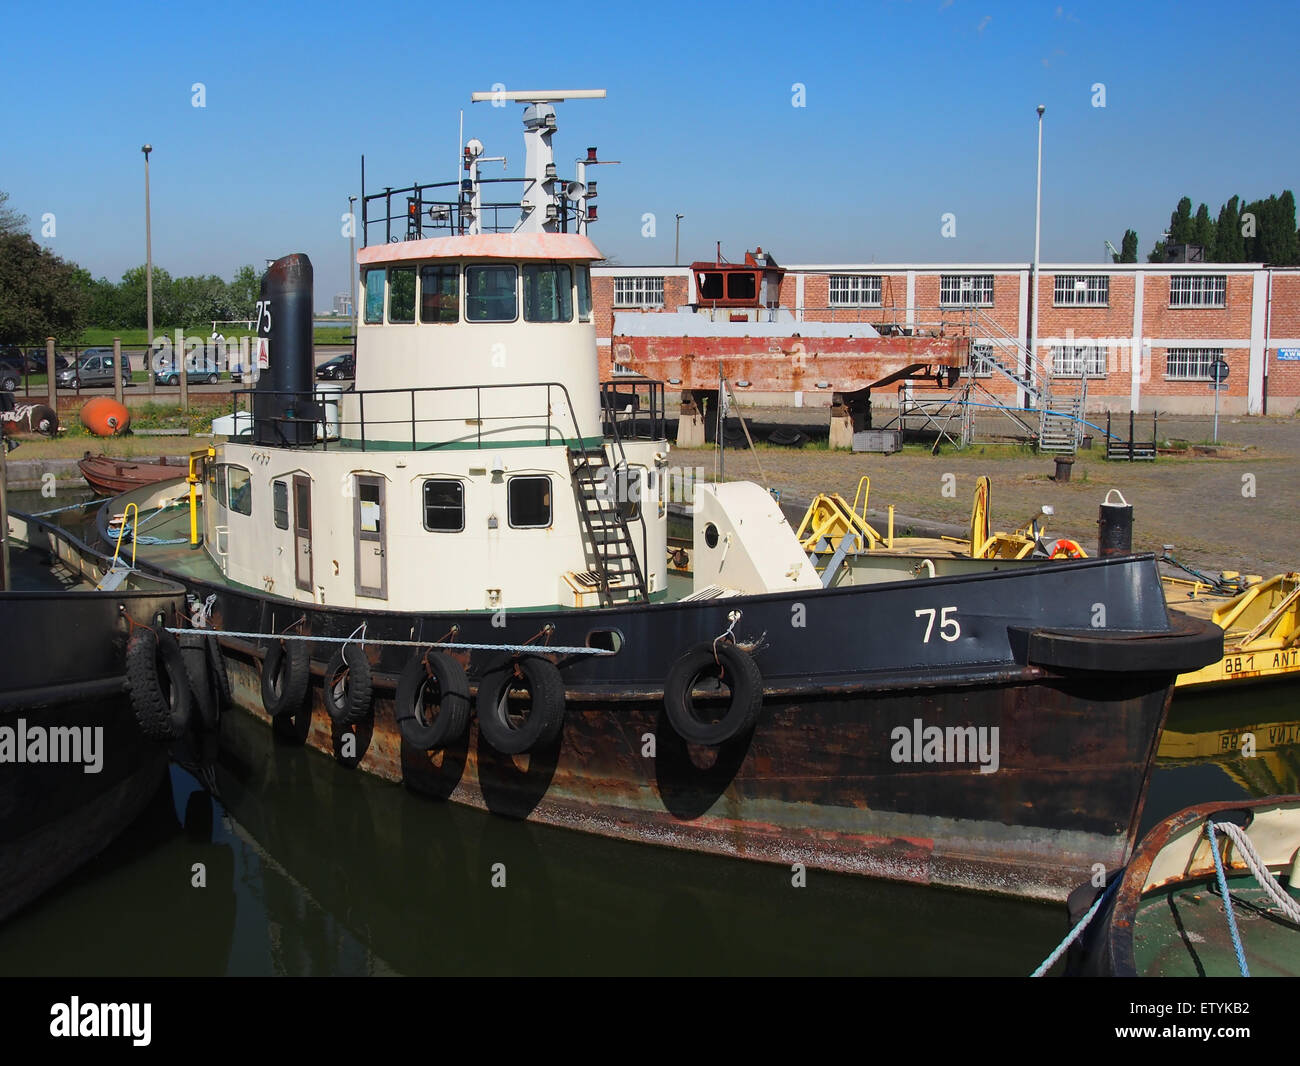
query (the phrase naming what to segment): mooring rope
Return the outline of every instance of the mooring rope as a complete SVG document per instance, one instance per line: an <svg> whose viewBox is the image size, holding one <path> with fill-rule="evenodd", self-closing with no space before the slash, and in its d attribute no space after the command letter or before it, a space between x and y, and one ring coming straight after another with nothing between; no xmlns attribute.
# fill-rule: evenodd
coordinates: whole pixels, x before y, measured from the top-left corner
<svg viewBox="0 0 1300 1066"><path fill-rule="evenodd" d="M429 648L434 647L458 650L472 650L518 652L539 652L539 646L526 644L493 644L481 643L379 639L366 637L366 643L384 646ZM215 635L258 640L273 639L345 644L355 639L356 632L346 637L306 636L245 631L207 630ZM544 650L549 653L579 655L609 656L616 654L614 650L586 647L546 646ZM178 627L163 627L173 634L196 632L194 628Z"/></svg>
<svg viewBox="0 0 1300 1066"><path fill-rule="evenodd" d="M1111 883L1099 897L1066 937L1030 976L1035 978L1044 976L1061 956L1082 933L1122 880L1122 875L1117 874Z"/></svg>
<svg viewBox="0 0 1300 1066"><path fill-rule="evenodd" d="M1206 824L1220 890L1239 968L1242 976L1246 977L1250 976L1243 949L1227 883L1216 835L1216 823L1209 819Z"/></svg>
<svg viewBox="0 0 1300 1066"><path fill-rule="evenodd" d="M1268 870L1249 837L1240 826L1230 823L1225 822L1214 824L1233 840L1241 856L1247 864L1255 878L1279 907L1285 916L1293 922L1300 924L1300 905L1284 891L1272 872Z"/></svg>

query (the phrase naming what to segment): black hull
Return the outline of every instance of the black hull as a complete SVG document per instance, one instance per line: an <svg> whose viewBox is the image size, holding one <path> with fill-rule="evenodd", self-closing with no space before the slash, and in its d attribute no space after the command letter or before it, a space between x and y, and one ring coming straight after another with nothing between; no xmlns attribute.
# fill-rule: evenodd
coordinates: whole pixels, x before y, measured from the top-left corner
<svg viewBox="0 0 1300 1066"><path fill-rule="evenodd" d="M391 709L396 677L416 648L367 644L377 690L372 720L343 732L324 714L319 685L312 686L312 721L300 714L295 736L349 764L425 792L495 812L608 835L724 854L1056 900L1097 865L1119 866L1131 849L1175 674L1218 655L1222 637L1214 627L1167 616L1150 556L830 591L594 610L510 613L498 627L488 613L409 615L295 603L243 589L189 582L197 596L217 595L211 625L231 633L299 633L343 639L365 621L367 640L545 646L544 626L554 646L584 646L593 631L617 630L622 650L612 657L554 655L565 683L567 712L563 734L551 748L513 759L493 751L474 729L453 748L432 754L412 749L401 738ZM765 688L758 727L713 751L691 749L662 720L663 681L678 655L727 631L734 610L736 640L751 645ZM919 722L925 727L1000 730L997 771L983 774L973 760L898 762L894 732ZM265 640L224 636L237 703L265 718L258 681ZM951 607L962 636L946 643L936 622L928 643L918 609ZM458 654L474 683L503 653L467 650ZM337 643L313 644L313 671L318 677ZM1107 605L1110 629L1085 629L1098 604Z"/></svg>
<svg viewBox="0 0 1300 1066"><path fill-rule="evenodd" d="M27 518L29 535L40 547L13 551L16 591L0 594L0 629L5 641L5 665L0 677L0 921L28 904L101 851L138 816L161 784L168 764L167 748L141 735L124 686L124 657L130 624L150 624L156 617L175 618L185 605L180 587L152 580L148 587L105 592L58 587L58 582L105 562L78 540L40 521ZM68 569L51 563L57 555Z"/></svg>

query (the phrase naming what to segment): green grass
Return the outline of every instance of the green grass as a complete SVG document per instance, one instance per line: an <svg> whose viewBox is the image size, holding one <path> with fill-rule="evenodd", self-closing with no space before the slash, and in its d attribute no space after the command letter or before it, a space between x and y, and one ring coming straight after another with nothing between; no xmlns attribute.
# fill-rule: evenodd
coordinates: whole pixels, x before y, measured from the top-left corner
<svg viewBox="0 0 1300 1066"><path fill-rule="evenodd" d="M140 347L148 344L146 329L123 329L108 327L88 327L76 342L76 347L112 346L114 339L120 339L122 345ZM313 343L318 345L331 344L345 344L352 331L348 325L336 326L318 326L313 328ZM245 337L255 336L256 331L238 327L229 327L221 330L227 341ZM174 337L176 327L155 326L154 336ZM199 327L185 331L190 335L197 335L207 338L211 333L211 328Z"/></svg>

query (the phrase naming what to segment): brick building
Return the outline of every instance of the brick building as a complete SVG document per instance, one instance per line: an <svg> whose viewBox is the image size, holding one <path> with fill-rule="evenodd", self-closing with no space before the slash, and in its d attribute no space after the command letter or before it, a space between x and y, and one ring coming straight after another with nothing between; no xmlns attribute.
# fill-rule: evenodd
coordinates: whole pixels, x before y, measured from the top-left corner
<svg viewBox="0 0 1300 1066"><path fill-rule="evenodd" d="M1030 367L1031 269L1027 264L823 264L788 266L780 285L780 305L800 321L869 323L883 334L943 332L971 338L973 372L990 392L1012 404L1023 398L1014 379L988 365L997 362L1026 378L1036 371L1050 377L1052 394L1086 393L1086 409L1191 414L1214 410L1211 368L1218 358L1228 363L1229 375L1219 400L1222 413L1292 415L1300 408L1300 269L1248 264L1042 264L1038 285L1039 324ZM698 306L696 279L689 267L594 267L593 294L601 359L611 360L621 316ZM756 402L829 405L828 394L774 395L754 396ZM876 406L891 406L896 392L872 397Z"/></svg>

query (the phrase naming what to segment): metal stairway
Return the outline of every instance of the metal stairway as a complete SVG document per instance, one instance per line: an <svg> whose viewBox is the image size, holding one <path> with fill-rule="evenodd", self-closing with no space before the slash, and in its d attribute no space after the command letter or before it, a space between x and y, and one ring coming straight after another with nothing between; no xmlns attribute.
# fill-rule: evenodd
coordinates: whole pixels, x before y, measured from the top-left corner
<svg viewBox="0 0 1300 1066"><path fill-rule="evenodd" d="M1074 454L1078 447L1078 431L1081 424L1083 398L1078 395L1047 401L1041 412L1038 440L1038 448L1040 452L1064 454Z"/></svg>
<svg viewBox="0 0 1300 1066"><path fill-rule="evenodd" d="M589 448L571 446L568 452L573 491L586 536L584 544L591 569L590 574L598 588L602 603L607 606L639 598L644 602L649 600L646 580L635 551L626 518L613 490L619 483L618 469L610 464L604 447Z"/></svg>

